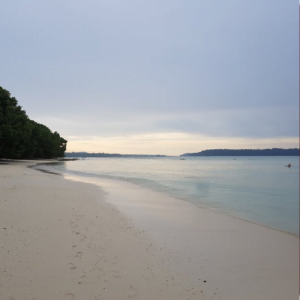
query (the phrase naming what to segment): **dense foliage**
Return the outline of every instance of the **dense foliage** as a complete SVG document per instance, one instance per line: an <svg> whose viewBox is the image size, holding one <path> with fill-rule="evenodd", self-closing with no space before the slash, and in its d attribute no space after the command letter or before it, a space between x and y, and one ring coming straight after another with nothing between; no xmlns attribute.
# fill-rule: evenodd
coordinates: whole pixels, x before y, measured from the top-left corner
<svg viewBox="0 0 300 300"><path fill-rule="evenodd" d="M49 128L32 120L29 119L22 107L18 105L18 101L13 97L11 97L10 92L0 87L0 158L14 158L21 159L62 157L66 148L67 141L61 137L57 132L52 133Z"/></svg>

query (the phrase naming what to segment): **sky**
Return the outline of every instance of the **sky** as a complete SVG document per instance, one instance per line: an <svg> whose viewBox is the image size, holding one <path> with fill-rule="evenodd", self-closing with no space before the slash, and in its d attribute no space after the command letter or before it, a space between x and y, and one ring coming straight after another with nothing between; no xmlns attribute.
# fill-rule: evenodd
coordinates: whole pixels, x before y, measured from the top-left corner
<svg viewBox="0 0 300 300"><path fill-rule="evenodd" d="M0 56L0 86L10 91L31 119L47 126L68 140L67 151L103 152L129 154L155 154L178 155L188 152L198 152L205 149L270 148L274 147L291 148L299 147L299 3L295 1L277 0L227 0L221 1L197 0L46 0L12 0L1 3L0 18L1 39Z"/></svg>

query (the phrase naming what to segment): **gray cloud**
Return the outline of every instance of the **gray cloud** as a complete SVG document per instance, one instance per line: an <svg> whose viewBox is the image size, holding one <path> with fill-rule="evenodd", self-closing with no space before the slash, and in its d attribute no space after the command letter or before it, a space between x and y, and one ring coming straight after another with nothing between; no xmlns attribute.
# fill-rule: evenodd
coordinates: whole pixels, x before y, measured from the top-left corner
<svg viewBox="0 0 300 300"><path fill-rule="evenodd" d="M45 123L63 134L74 135L100 134L105 135L156 132L194 132L209 135L247 137L267 137L298 136L298 80L298 11L292 1L260 1L180 1L176 0L130 1L113 0L107 1L54 1L48 2L31 0L27 1L11 1L2 3L0 23L3 46L0 51L1 72L0 77L2 86L10 90L27 111L30 117Z"/></svg>
<svg viewBox="0 0 300 300"><path fill-rule="evenodd" d="M114 116L101 112L89 118L85 114L78 116L75 120L55 118L38 118L39 122L49 124L50 127L57 127L63 129L64 135L89 136L98 136L102 137L132 135L136 134L167 133L187 133L218 137L222 136L227 137L254 138L299 137L298 116L298 110L291 111L289 107L281 106L277 107L265 107L250 109L216 110L209 110L191 113L145 114L129 114L115 113Z"/></svg>

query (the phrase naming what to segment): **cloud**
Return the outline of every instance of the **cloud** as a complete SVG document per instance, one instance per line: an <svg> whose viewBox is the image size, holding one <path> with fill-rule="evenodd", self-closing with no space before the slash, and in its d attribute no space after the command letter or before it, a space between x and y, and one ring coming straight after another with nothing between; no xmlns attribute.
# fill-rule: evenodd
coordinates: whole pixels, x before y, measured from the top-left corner
<svg viewBox="0 0 300 300"><path fill-rule="evenodd" d="M171 113L167 114L163 113L157 114L145 113L130 113L124 114L120 112L108 113L99 111L92 115L77 115L75 118L67 117L63 119L59 118L43 118L37 117L38 121L45 124L54 130L60 128L60 132L66 136L72 135L83 136L94 136L105 137L123 135L145 134L167 132L175 132L192 133L220 137L224 136L228 137L261 138L280 138L286 136L299 137L298 114L298 106L293 109L283 106L277 106L248 109L211 110L189 113Z"/></svg>
<svg viewBox="0 0 300 300"><path fill-rule="evenodd" d="M57 1L46 2L37 0L4 2L1 8L0 27L4 28L1 41L5 47L0 48L1 84L15 96L31 118L43 123L66 137L82 137L93 136L99 139L120 136L177 133L223 138L273 139L296 137L299 133L298 113L299 109L299 74L298 13L291 1L208 1L156 0L117 0Z"/></svg>

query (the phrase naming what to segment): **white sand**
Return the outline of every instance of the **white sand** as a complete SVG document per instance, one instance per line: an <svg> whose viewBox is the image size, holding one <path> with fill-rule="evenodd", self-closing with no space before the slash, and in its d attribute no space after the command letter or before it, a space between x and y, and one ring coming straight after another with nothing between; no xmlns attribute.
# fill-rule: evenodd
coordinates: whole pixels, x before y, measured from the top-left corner
<svg viewBox="0 0 300 300"><path fill-rule="evenodd" d="M298 299L298 287L299 243L297 237L220 214L195 207L191 204L152 192L127 183L102 180L103 189L95 185L67 180L62 176L43 173L25 167L33 163L25 162L0 166L0 299L10 300L41 299L82 299L86 300L115 299L205 299L239 300L256 299Z"/></svg>

